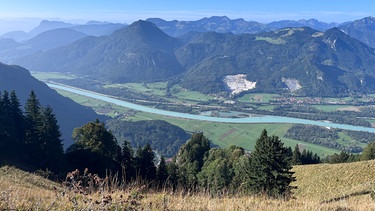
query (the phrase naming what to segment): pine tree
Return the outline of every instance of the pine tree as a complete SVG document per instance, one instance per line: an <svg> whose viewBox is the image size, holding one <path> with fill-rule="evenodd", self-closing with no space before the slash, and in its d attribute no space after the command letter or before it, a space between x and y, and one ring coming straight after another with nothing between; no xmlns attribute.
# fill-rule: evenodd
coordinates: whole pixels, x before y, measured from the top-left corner
<svg viewBox="0 0 375 211"><path fill-rule="evenodd" d="M6 120L6 112L3 101L1 93L0 94L0 164L2 164L2 160L5 160L7 156L5 154L7 151L7 139Z"/></svg>
<svg viewBox="0 0 375 211"><path fill-rule="evenodd" d="M292 161L292 165L301 165L302 163L301 158L301 154L298 143L295 147L294 151L293 152L292 159L291 163Z"/></svg>
<svg viewBox="0 0 375 211"><path fill-rule="evenodd" d="M134 153L134 152L129 142L125 140L123 143L122 148L122 153L121 163L124 179L126 181L131 181L131 179L135 178Z"/></svg>
<svg viewBox="0 0 375 211"><path fill-rule="evenodd" d="M151 144L147 144L142 148L138 148L135 158L136 167L137 175L138 176L145 180L150 181L154 180L156 177L156 168L154 163L155 157L155 155L150 145Z"/></svg>
<svg viewBox="0 0 375 211"><path fill-rule="evenodd" d="M15 91L12 91L10 95L10 106L11 104L10 113L11 117L13 120L16 126L16 130L15 134L16 140L19 144L22 144L24 142L25 134L25 118L21 109L21 106L18 98Z"/></svg>
<svg viewBox="0 0 375 211"><path fill-rule="evenodd" d="M156 177L159 187L162 187L166 183L168 176L168 172L166 162L164 156L161 156L160 161L157 167L156 173Z"/></svg>
<svg viewBox="0 0 375 211"><path fill-rule="evenodd" d="M166 183L167 186L173 188L171 189L175 190L178 184L179 180L179 174L178 176L179 170L177 165L175 161L175 160L167 164L167 169L168 179Z"/></svg>
<svg viewBox="0 0 375 211"><path fill-rule="evenodd" d="M50 170L57 172L64 170L66 166L65 165L64 154L60 129L55 115L52 108L48 106L46 108L41 105L34 91L31 92L26 102L25 109L25 127L21 126L20 131L25 130L25 135L26 153L28 157L28 163L32 165L35 169ZM11 96L12 114L17 122L22 122L20 111L16 108L20 105L16 98Z"/></svg>
<svg viewBox="0 0 375 211"><path fill-rule="evenodd" d="M301 154L301 163L302 165L311 164L315 164L320 163L320 157L315 153L314 155L312 151L304 149Z"/></svg>
<svg viewBox="0 0 375 211"><path fill-rule="evenodd" d="M280 139L276 136L269 137L266 130L262 130L261 137L257 139L255 147L251 155L250 166L250 174L249 189L255 194L265 194L270 197L289 197L293 188L290 183L296 180L293 176L293 172L290 171L292 167L291 164L291 159L288 155L288 149L284 147Z"/></svg>
<svg viewBox="0 0 375 211"><path fill-rule="evenodd" d="M26 116L25 114L26 125L25 142L27 150L28 163L34 166L38 166L43 159L43 155L41 153L41 137L40 130L42 126L42 121L41 106L39 100L33 90L30 94L26 102L25 106L25 110Z"/></svg>
<svg viewBox="0 0 375 211"><path fill-rule="evenodd" d="M24 154L24 139L25 129L24 127L25 123L23 113L20 107L19 101L14 90L11 92L10 97L7 91L4 91L2 96L0 92L0 154L3 159L7 160L11 160L19 162L24 162L25 159Z"/></svg>
<svg viewBox="0 0 375 211"><path fill-rule="evenodd" d="M331 163L344 163L348 162L349 157L350 159L350 155L349 153L345 151L342 151L338 154L336 153L328 157L328 162Z"/></svg>
<svg viewBox="0 0 375 211"><path fill-rule="evenodd" d="M3 134L2 139L5 143L6 153L9 153L9 150L11 150L15 147L14 145L16 137L16 125L12 117L11 112L11 104L9 96L9 93L5 90L1 98L2 113L1 118L1 131L3 131Z"/></svg>
<svg viewBox="0 0 375 211"><path fill-rule="evenodd" d="M31 91L29 97L26 102L25 107L26 118L29 120L36 121L40 121L41 111L41 105L34 91Z"/></svg>
<svg viewBox="0 0 375 211"><path fill-rule="evenodd" d="M64 155L63 146L61 138L61 134L59 126L56 118L52 108L48 106L47 108L43 109L42 114L42 125L39 132L40 134L41 151L40 154L43 155L41 162L39 164L40 169L48 169L57 172L62 171L65 167Z"/></svg>

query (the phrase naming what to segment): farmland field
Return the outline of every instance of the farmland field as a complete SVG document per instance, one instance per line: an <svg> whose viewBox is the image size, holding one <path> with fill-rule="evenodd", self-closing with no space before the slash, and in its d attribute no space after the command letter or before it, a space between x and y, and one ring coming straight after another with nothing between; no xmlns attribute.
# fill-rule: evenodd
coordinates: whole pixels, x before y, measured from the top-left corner
<svg viewBox="0 0 375 211"><path fill-rule="evenodd" d="M301 144L305 148L321 155L329 155L338 152L337 150L303 142L303 140L295 140L286 138L285 135L292 124L266 124L216 123L194 120L188 120L179 118L175 118L132 110L106 102L92 99L59 90L61 94L70 98L83 105L93 107L97 113L117 118L121 118L126 121L155 120L162 119L180 127L189 132L203 131L208 138L217 146L224 147L234 144L245 148L251 150L260 132L265 128L272 135L277 135L284 141L285 145L293 147L297 144ZM224 113L236 108L237 104L225 104L226 101L233 100L229 98L207 95L197 92L187 90L177 85L171 86L167 92L168 82L156 82L154 83L139 83L107 84L102 86L103 90L110 89L115 89L117 93L126 92L130 90L132 98L142 94L144 97L140 100L130 98L145 105L158 108L164 110L170 110L185 113L189 113L211 115L224 115ZM246 108L234 115L251 114L252 111L261 113L264 112L272 113L285 103L294 103L291 100L314 103L311 107L316 109L321 112L330 112L342 110L348 110L353 111L359 107L353 107L348 103L354 98L341 98L311 99L298 97L289 99L276 94L258 93L248 93L235 99L233 99ZM67 80L74 79L74 76L57 73L32 73L41 80ZM341 132L339 139L335 141L343 146L350 146L353 139ZM323 101L331 102L340 104L324 104ZM359 144L363 148L366 144ZM375 122L369 119L370 124ZM368 120L364 118L361 120Z"/></svg>
<svg viewBox="0 0 375 211"><path fill-rule="evenodd" d="M137 111L134 116L128 117L124 120L128 121L151 120L164 120L170 123L178 126L189 132L203 131L205 135L211 140L213 144L222 147L226 147L230 145L236 145L244 148L248 150L252 150L256 140L262 130L266 129L270 135L276 135L284 142L286 146L294 147L296 144L300 144L305 148L321 155L330 155L339 152L336 150L283 137L288 129L293 125L289 124L253 124L221 123L217 123L195 120L190 120L170 117ZM101 101L58 90L60 94L66 96L83 105L93 107L96 111L106 109L111 109L105 114L114 117L123 114L129 111L129 109Z"/></svg>

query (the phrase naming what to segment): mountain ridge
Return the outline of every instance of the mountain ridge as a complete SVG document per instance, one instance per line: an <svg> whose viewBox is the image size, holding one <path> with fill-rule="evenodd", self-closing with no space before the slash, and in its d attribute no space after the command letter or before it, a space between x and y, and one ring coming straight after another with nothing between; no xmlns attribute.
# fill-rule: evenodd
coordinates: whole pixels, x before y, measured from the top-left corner
<svg viewBox="0 0 375 211"><path fill-rule="evenodd" d="M99 37L87 37L65 46L21 58L16 62L32 70L43 71L70 71L77 74L95 78L99 77L102 81L112 83L165 81L172 78L180 78L181 85L185 88L209 94L228 92L228 88L224 81L225 77L240 74L245 74L248 81L257 85L250 92L290 93L295 95L310 96L347 96L353 94L373 93L375 89L374 85L375 50L346 34L338 26L322 32L308 27L289 27L267 32L263 32L255 34L245 33L240 34L211 32L195 32L187 34L180 38L175 38L168 35L151 22L140 20L127 27L116 31L110 35ZM214 17L210 19L227 20L231 20L226 17ZM293 89L289 87L291 80L294 84Z"/></svg>
<svg viewBox="0 0 375 211"><path fill-rule="evenodd" d="M63 143L65 148L73 143L71 136L74 128L79 127L88 122L100 117L91 109L81 106L70 99L59 95L56 91L51 89L45 84L31 76L30 72L25 68L15 65L6 65L0 62L0 91L6 90L10 92L14 90L18 97L23 109L23 107L32 89L35 93L40 101L41 105L45 106L50 105L56 115L62 134Z"/></svg>
<svg viewBox="0 0 375 211"><path fill-rule="evenodd" d="M113 82L130 81L149 81L164 80L183 72L184 70L175 57L173 50L179 44L178 40L167 35L150 22L138 21L128 27L114 32L111 36L91 37L84 38L66 47L79 50L86 49L85 53L81 54L75 54L74 60L70 60L71 66L66 65L69 59L64 59L64 55L60 55L61 61L54 59L44 59L52 51L40 52L33 56L21 58L17 63L27 66L33 70L42 66L39 70L48 71L49 65L44 63L45 60L54 61L56 67L60 65L67 68L70 72L75 72L90 76L98 76L105 80L109 80ZM24 60L33 61L32 64L27 64ZM52 52L59 53L59 49L53 49ZM110 70L113 74L106 74ZM70 53L62 48L64 52ZM83 43L92 43L90 44L81 44Z"/></svg>
<svg viewBox="0 0 375 211"><path fill-rule="evenodd" d="M318 96L325 96L348 95L352 93L366 93L375 91L375 55L374 49L342 32L338 27L322 32L307 27L293 28L285 28L274 31L255 34L240 34L209 32L194 33L185 43L164 33L152 23L145 21L137 21L125 29L119 30L107 37L95 38L99 41L86 48L79 47L78 43L94 38L85 38L64 48L58 49L53 49L53 52L67 52L63 54L75 54L70 49L88 49L81 57L76 57L74 62L64 55L56 56L47 51L28 57L23 58L17 62L33 70L46 71L53 66L45 61L51 61L78 74L95 77L99 76L104 81L115 83L164 81L174 77L180 77L182 87L208 94L227 92L227 88L223 80L227 75L245 74L249 82L257 83L252 91L278 93L291 93L299 95ZM299 89L288 90L286 82L292 80L299 84Z"/></svg>

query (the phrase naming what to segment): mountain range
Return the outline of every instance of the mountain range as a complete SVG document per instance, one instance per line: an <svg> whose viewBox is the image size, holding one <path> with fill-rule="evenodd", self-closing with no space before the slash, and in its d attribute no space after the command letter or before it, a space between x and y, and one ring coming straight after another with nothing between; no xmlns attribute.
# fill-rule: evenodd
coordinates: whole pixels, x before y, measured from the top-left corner
<svg viewBox="0 0 375 211"><path fill-rule="evenodd" d="M42 20L40 24L29 32L19 31L14 31L8 32L0 36L0 39L9 38L14 40L18 42L23 42L28 40L42 33L50 30L59 29L65 28L74 30L90 36L97 36L108 35L112 33L116 30L127 26L127 24L113 23L106 22L90 21L85 24L73 24L60 21L56 21Z"/></svg>
<svg viewBox="0 0 375 211"><path fill-rule="evenodd" d="M226 17L212 17L194 21L167 21L155 18L135 22L127 27L123 25L109 35L99 36L86 36L82 33L75 31L72 27L48 30L25 42L34 50L51 40L60 40L58 45L46 45L31 53L14 52L12 48L23 49L25 45L16 42L0 40L0 49L8 49L0 51L0 58L15 63L36 71L67 71L111 83L164 81L177 78L183 87L209 94L231 91L226 78L245 74L245 83L257 84L249 90L255 92L290 93L306 96L342 96L375 92L375 54L372 46L375 41L373 35L375 31L374 18L370 17L342 24L327 24L316 20L286 21L273 22L266 25L241 19L230 20ZM71 39L61 39L70 33Z"/></svg>

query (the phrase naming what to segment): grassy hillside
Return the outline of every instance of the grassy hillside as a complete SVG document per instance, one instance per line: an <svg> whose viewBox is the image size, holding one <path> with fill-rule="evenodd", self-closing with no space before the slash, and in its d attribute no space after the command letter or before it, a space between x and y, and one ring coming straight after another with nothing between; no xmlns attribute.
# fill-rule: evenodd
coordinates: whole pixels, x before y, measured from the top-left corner
<svg viewBox="0 0 375 211"><path fill-rule="evenodd" d="M296 184L298 188L295 193L298 198L303 198L322 201L326 201L336 199L336 198L358 194L362 192L374 190L375 174L375 161L366 161L341 164L325 164L301 166L295 166L293 170L297 180Z"/></svg>
<svg viewBox="0 0 375 211"><path fill-rule="evenodd" d="M370 195L374 187L375 175L375 161L367 161L345 164L324 164L305 166L295 166L294 169L297 180L294 184L299 188L295 191L294 198L288 201L270 199L260 196L227 197L213 198L204 193L194 195L187 193L179 192L172 194L167 191L163 192L149 192L140 186L129 186L124 189L115 188L109 183L104 184L102 193L82 194L74 188L70 189L57 183L52 182L34 174L26 173L12 167L5 166L0 169L0 210L13 209L29 210L66 209L110 209L147 210L375 210L375 204Z"/></svg>

